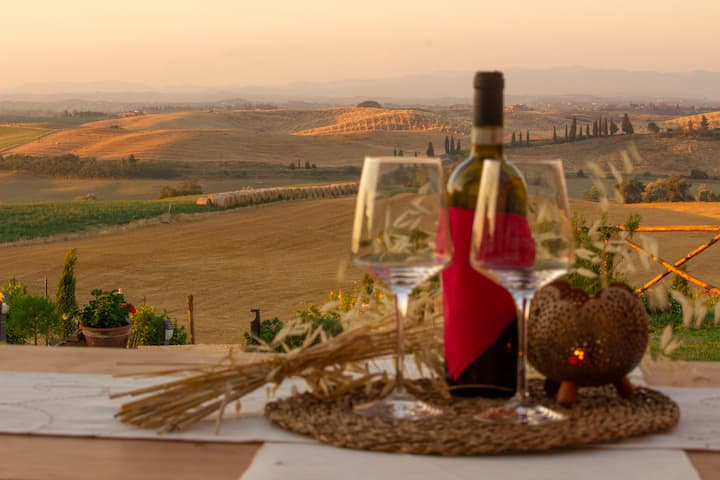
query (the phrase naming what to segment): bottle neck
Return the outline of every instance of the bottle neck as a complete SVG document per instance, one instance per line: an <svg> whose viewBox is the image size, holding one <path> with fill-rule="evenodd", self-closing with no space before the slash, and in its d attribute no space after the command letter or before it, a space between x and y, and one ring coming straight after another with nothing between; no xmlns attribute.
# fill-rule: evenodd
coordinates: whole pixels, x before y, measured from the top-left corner
<svg viewBox="0 0 720 480"><path fill-rule="evenodd" d="M471 154L479 158L502 158L503 154L503 126L479 126L475 125L472 127L471 140Z"/></svg>

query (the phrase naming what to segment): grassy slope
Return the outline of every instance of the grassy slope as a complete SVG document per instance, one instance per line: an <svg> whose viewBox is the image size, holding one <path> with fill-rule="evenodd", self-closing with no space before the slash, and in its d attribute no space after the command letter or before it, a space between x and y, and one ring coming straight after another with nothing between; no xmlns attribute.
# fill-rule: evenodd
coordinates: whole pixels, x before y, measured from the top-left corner
<svg viewBox="0 0 720 480"><path fill-rule="evenodd" d="M170 211L174 213L194 213L215 210L211 207L195 205L195 197L180 197L172 199L152 201L95 201L55 202L28 204L0 205L0 243L11 242L55 235L82 232L96 227L121 225L134 221L157 217Z"/></svg>
<svg viewBox="0 0 720 480"><path fill-rule="evenodd" d="M0 152L32 141L46 134L48 130L40 128L8 126L0 126Z"/></svg>

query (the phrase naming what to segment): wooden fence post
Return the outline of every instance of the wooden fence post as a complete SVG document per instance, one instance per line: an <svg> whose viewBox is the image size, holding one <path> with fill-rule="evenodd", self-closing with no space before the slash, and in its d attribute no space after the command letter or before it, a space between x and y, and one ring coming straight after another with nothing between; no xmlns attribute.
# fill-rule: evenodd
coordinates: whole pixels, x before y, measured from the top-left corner
<svg viewBox="0 0 720 480"><path fill-rule="evenodd" d="M193 294L187 296L187 310L189 326L190 328L191 344L196 344L196 340L194 320L194 303Z"/></svg>

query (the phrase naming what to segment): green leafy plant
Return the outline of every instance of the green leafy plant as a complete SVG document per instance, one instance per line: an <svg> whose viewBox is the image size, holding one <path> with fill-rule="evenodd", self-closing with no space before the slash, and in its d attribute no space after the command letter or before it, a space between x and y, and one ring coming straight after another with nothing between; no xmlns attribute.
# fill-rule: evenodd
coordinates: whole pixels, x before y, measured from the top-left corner
<svg viewBox="0 0 720 480"><path fill-rule="evenodd" d="M34 338L34 344L38 345L39 335L44 336L46 345L49 345L51 338L62 335L62 322L55 305L44 297L24 294L15 296L10 303L10 309L12 313L8 320L8 330L12 332L15 336L23 339L23 344L26 339L30 338Z"/></svg>
<svg viewBox="0 0 720 480"><path fill-rule="evenodd" d="M23 284L19 282L13 277L4 284L0 290L0 300L9 305L11 304L14 298L27 294L27 287ZM25 343L25 337L19 333L14 331L12 324L8 322L6 336L6 340L8 344L21 344ZM8 315L8 321L12 316L12 311L10 311Z"/></svg>
<svg viewBox="0 0 720 480"><path fill-rule="evenodd" d="M124 295L117 290L105 292L99 289L95 289L90 294L94 297L88 303L80 308L79 312L80 322L84 326L99 328L119 327L130 324L129 315L136 312L135 308L124 299Z"/></svg>
<svg viewBox="0 0 720 480"><path fill-rule="evenodd" d="M169 319L173 324L173 335L169 343L171 345L180 345L188 343L188 337L184 326L179 326L176 321L172 321L166 313L158 314L155 307L150 306L146 304L141 304L131 316L132 321L131 336L136 336L137 340L137 345L164 345L164 322Z"/></svg>
<svg viewBox="0 0 720 480"><path fill-rule="evenodd" d="M626 276L618 267L619 263L623 260L625 251L621 234L631 235L638 228L640 221L640 216L636 214L629 216L624 226L624 231L620 226L609 224L607 214L603 214L600 220L589 226L583 217L574 214L572 221L575 233L576 257L576 268L566 276L566 280L574 287L585 290L588 294L593 295L602 288L612 283L626 283Z"/></svg>
<svg viewBox="0 0 720 480"><path fill-rule="evenodd" d="M257 338L246 332L244 334L245 342L247 346L259 345L261 341L268 344L272 342L279 331L283 328L284 324L278 317L273 317L275 318L260 321L260 331Z"/></svg>

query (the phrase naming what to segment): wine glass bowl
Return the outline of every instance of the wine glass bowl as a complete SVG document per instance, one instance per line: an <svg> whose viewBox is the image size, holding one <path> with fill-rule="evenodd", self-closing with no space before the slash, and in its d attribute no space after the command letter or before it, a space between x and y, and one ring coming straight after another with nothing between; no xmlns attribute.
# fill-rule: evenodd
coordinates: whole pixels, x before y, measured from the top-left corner
<svg viewBox="0 0 720 480"><path fill-rule="evenodd" d="M483 421L495 423L512 423L536 425L565 419L562 414L533 403L527 388L527 325L530 302L538 289L566 273L574 262L573 232L562 165L560 160L536 160L516 161L511 165L504 160L486 159L484 163L473 226L470 260L472 267L492 278L510 291L518 310L518 376L516 393L505 407L482 413L477 417ZM509 169L517 169L519 182L507 183Z"/></svg>
<svg viewBox="0 0 720 480"><path fill-rule="evenodd" d="M357 199L352 237L352 258L355 265L379 279L389 287L395 298L397 341L395 359L396 378L392 393L378 401L356 406L355 412L365 415L414 420L439 414L440 410L417 399L404 388L402 339L403 323L407 315L409 295L417 285L441 271L452 259L452 250L445 204L444 179L440 162L435 159L416 157L367 157L364 162Z"/></svg>

